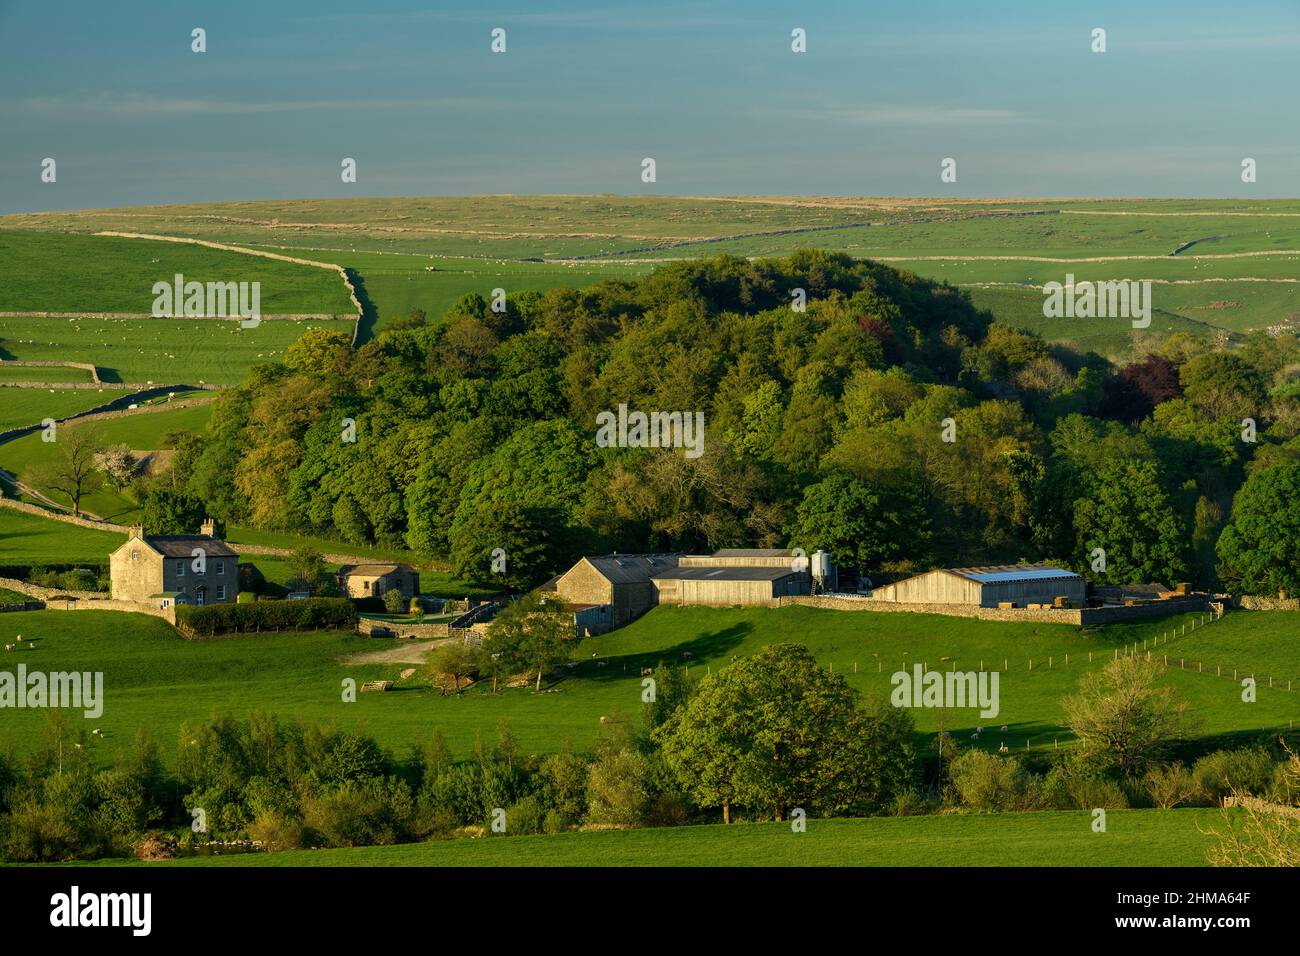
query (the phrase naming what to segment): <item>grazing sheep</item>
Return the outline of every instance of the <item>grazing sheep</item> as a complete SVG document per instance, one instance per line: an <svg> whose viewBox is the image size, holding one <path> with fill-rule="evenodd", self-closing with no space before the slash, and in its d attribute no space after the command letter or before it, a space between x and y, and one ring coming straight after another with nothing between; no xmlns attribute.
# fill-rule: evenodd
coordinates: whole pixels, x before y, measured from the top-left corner
<svg viewBox="0 0 1300 956"><path fill-rule="evenodd" d="M653 674L653 668L648 667L641 669L641 676L647 676Z"/></svg>
<svg viewBox="0 0 1300 956"><path fill-rule="evenodd" d="M1002 742L999 748L999 753L1008 753L1009 751L1008 747L1006 746L1005 742Z"/></svg>
<svg viewBox="0 0 1300 956"><path fill-rule="evenodd" d="M4 647L4 651L8 652L12 651L14 645L10 644L6 644Z"/></svg>
<svg viewBox="0 0 1300 956"><path fill-rule="evenodd" d="M693 653L687 651L682 652L682 658L693 659Z"/></svg>
<svg viewBox="0 0 1300 956"><path fill-rule="evenodd" d="M1008 729L1008 725L1003 724L1000 729L1002 732L1006 732Z"/></svg>

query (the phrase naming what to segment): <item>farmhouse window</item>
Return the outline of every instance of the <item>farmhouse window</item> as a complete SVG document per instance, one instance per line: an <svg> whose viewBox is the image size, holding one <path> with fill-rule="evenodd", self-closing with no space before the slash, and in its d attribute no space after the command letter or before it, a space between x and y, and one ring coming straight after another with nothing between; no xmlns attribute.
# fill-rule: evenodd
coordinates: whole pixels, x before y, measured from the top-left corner
<svg viewBox="0 0 1300 956"><path fill-rule="evenodd" d="M183 577L185 574L185 560L178 560L176 564L177 577Z"/></svg>
<svg viewBox="0 0 1300 956"><path fill-rule="evenodd" d="M224 600L226 596L226 590L225 585L217 585L217 600Z"/></svg>
<svg viewBox="0 0 1300 956"><path fill-rule="evenodd" d="M224 562L220 561L216 563L216 573L219 575L224 575L225 571Z"/></svg>

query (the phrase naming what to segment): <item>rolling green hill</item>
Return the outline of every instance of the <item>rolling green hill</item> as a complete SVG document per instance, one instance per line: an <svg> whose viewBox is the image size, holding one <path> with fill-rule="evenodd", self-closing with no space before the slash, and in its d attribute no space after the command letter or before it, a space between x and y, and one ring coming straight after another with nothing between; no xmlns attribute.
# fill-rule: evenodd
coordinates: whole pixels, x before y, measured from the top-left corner
<svg viewBox="0 0 1300 956"><path fill-rule="evenodd" d="M59 243L94 240L86 234L109 229L209 239L336 262L355 270L380 327L418 307L437 317L465 291L545 289L559 285L584 286L608 277L637 277L661 261L710 255L777 256L808 246L879 259L929 277L984 291L981 302L1002 320L1080 347L1118 356L1132 347L1133 333L1121 323L1043 321L1039 293L1020 296L1014 286L1063 280L1067 270L1080 278L1165 280L1153 293L1160 316L1152 328L1235 332L1294 324L1300 309L1300 284L1295 283L1300 244L1300 202L1293 200L974 200L824 197L740 197L492 196L248 202L28 214L0 218L1 235L30 238L28 251L15 253L24 263L57 253ZM39 277L20 285L23 301L48 299Z"/></svg>

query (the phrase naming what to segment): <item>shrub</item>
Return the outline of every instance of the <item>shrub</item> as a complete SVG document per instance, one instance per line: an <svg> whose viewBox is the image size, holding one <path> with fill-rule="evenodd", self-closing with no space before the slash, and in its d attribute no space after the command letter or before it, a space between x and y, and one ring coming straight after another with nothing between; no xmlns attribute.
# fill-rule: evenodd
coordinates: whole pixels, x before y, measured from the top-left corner
<svg viewBox="0 0 1300 956"><path fill-rule="evenodd" d="M391 614L400 614L407 607L407 603L399 590L389 590L384 593L382 597L383 604L386 611Z"/></svg>
<svg viewBox="0 0 1300 956"><path fill-rule="evenodd" d="M1025 798L1029 778L1015 757L999 757L974 748L966 751L953 762L949 769L951 784L963 805L980 811L1003 811L1017 809Z"/></svg>
<svg viewBox="0 0 1300 956"><path fill-rule="evenodd" d="M301 821L275 811L267 811L257 816L248 826L248 834L250 839L264 848L271 851L298 849L304 845L305 830Z"/></svg>
<svg viewBox="0 0 1300 956"><path fill-rule="evenodd" d="M270 630L285 630L302 631L355 626L357 617L355 607L347 599L311 598L302 600L262 601L251 603L219 604L200 606L182 605L177 608L177 620L184 630L196 636L207 637L225 633Z"/></svg>
<svg viewBox="0 0 1300 956"><path fill-rule="evenodd" d="M545 757L539 768L542 797L550 812L554 814L562 827L579 823L587 812L587 792L589 769L587 760L567 750Z"/></svg>
<svg viewBox="0 0 1300 956"><path fill-rule="evenodd" d="M506 833L510 835L535 834L545 832L545 821L547 812L539 795L534 793L526 796L517 801L508 808L506 814Z"/></svg>
<svg viewBox="0 0 1300 956"><path fill-rule="evenodd" d="M414 803L408 786L397 778L390 777L348 782L304 801L304 816L312 843L335 847L371 845L387 845L399 842L410 834L414 818Z"/></svg>
<svg viewBox="0 0 1300 956"><path fill-rule="evenodd" d="M1116 809L1128 808L1130 804L1128 797L1118 782L1077 767L1061 767L1050 772L1043 784L1044 805L1061 809L1080 809L1089 810L1097 808Z"/></svg>
<svg viewBox="0 0 1300 956"><path fill-rule="evenodd" d="M241 604L250 604L256 602L256 595L250 591L241 591L237 594L236 603Z"/></svg>
<svg viewBox="0 0 1300 956"><path fill-rule="evenodd" d="M1179 762L1168 766L1151 770L1146 776L1145 780L1147 792L1155 806L1161 809L1169 809L1188 803L1197 797L1200 791L1192 772Z"/></svg>
<svg viewBox="0 0 1300 956"><path fill-rule="evenodd" d="M591 767L588 780L588 821L592 823L639 827L644 821L650 802L648 763L642 755L632 750L620 750L603 755Z"/></svg>
<svg viewBox="0 0 1300 956"><path fill-rule="evenodd" d="M1196 761L1193 770L1196 783L1204 799L1215 804L1220 804L1224 797L1236 792L1258 796L1262 796L1269 792L1276 771L1274 761L1265 749L1220 750L1207 755Z"/></svg>

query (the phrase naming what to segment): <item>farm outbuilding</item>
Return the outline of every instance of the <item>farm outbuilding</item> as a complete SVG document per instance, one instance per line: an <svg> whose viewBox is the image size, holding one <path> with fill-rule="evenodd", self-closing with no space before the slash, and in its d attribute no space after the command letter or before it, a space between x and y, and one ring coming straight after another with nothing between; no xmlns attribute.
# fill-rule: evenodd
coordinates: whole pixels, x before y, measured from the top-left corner
<svg viewBox="0 0 1300 956"><path fill-rule="evenodd" d="M1022 608L1030 604L1054 604L1059 597L1073 606L1080 606L1086 602L1086 581L1076 573L1050 565L1003 565L967 568L937 569L877 588L871 596L875 600L911 604L955 604L991 608L1007 603Z"/></svg>
<svg viewBox="0 0 1300 956"><path fill-rule="evenodd" d="M651 580L654 574L677 566L679 554L614 554L582 558L570 570L553 580L553 589L557 596L578 607L608 605L610 609L605 616L608 627L619 627L631 621L656 603L655 590ZM552 583L548 582L542 589L549 591Z"/></svg>
<svg viewBox="0 0 1300 956"><path fill-rule="evenodd" d="M572 568L541 586L540 590L568 601L575 609L575 623L581 633L600 633L626 624L657 604L671 604L771 606L782 596L810 594L811 585L807 559L783 549L723 549L711 555L651 554L618 554L582 558Z"/></svg>
<svg viewBox="0 0 1300 956"><path fill-rule="evenodd" d="M750 567L740 566L711 566L679 567L656 574L653 579L658 604L722 606L771 606L780 597L809 593L808 574L793 570L787 560L783 565Z"/></svg>

